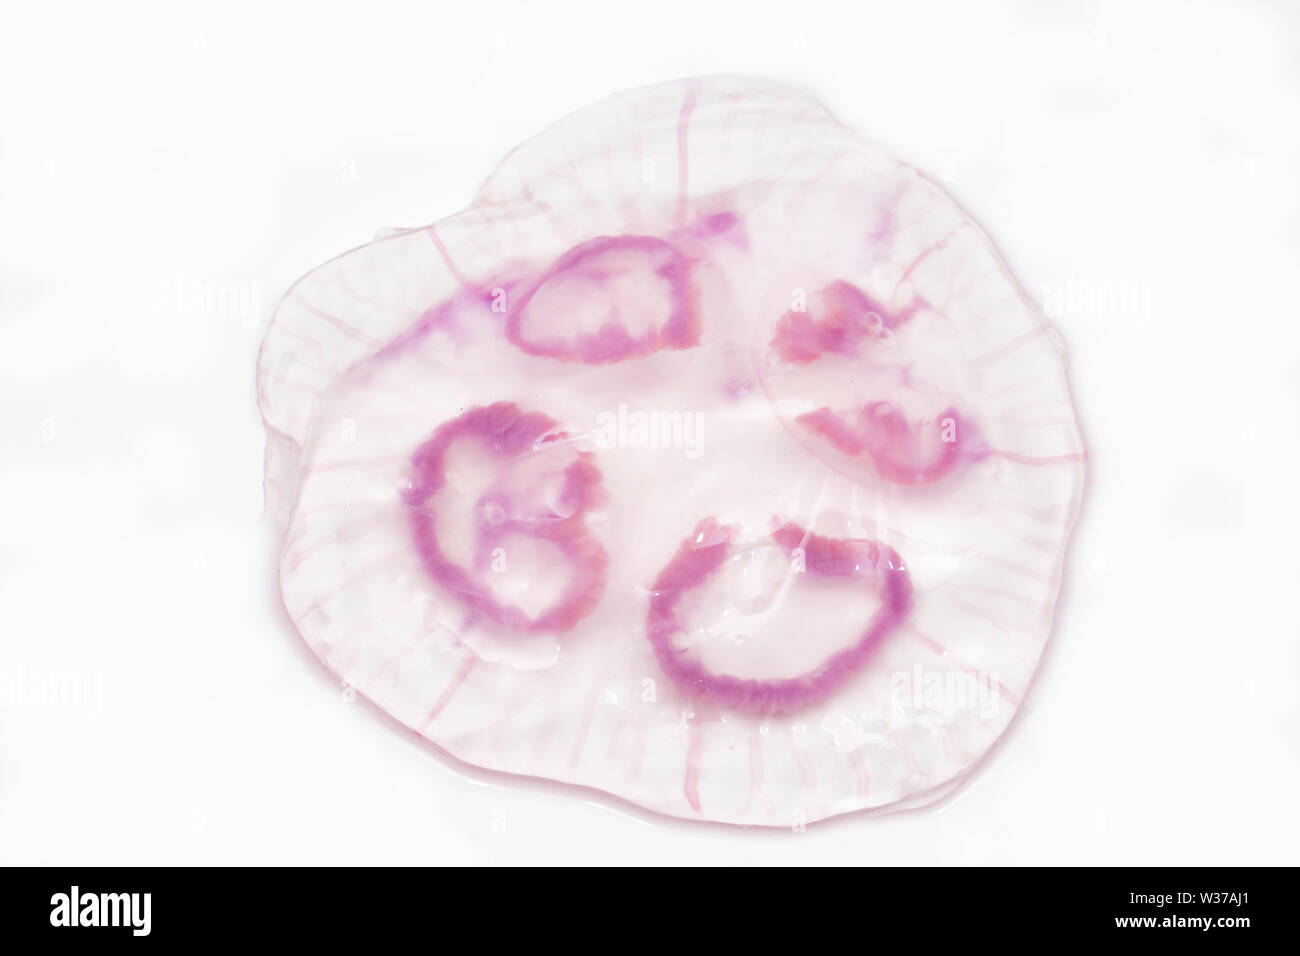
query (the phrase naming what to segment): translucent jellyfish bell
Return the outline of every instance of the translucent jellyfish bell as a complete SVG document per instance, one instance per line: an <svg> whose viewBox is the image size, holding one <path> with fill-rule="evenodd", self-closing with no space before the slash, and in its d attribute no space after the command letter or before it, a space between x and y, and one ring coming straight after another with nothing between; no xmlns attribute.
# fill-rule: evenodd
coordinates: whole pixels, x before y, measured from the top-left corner
<svg viewBox="0 0 1300 956"><path fill-rule="evenodd" d="M279 577L285 605L302 636L326 665L385 711L459 758L484 767L589 786L666 815L783 827L856 810L912 807L948 793L997 741L1025 697L1049 633L1067 542L1083 489L1085 459L1056 334L1012 279L985 235L942 190L843 126L807 94L752 80L711 77L626 92L569 117L510 153L466 211L428 227L400 232L336 258L301 279L279 305L261 350L258 393L269 433L267 495L285 530Z"/></svg>

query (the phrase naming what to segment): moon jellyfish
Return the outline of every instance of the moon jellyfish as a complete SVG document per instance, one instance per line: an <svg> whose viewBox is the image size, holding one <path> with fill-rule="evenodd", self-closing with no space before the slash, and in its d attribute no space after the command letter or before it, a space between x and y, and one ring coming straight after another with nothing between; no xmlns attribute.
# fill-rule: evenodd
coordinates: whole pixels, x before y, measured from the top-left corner
<svg viewBox="0 0 1300 956"><path fill-rule="evenodd" d="M622 93L563 120L508 154L465 211L426 227L393 231L306 274L279 303L259 355L259 401L268 429L267 502L284 529L278 576L285 606L302 638L339 679L442 750L471 765L580 785L672 817L794 828L841 813L919 806L951 792L993 747L1025 699L1047 639L1086 468L1059 338L1014 281L985 235L940 188L843 125L807 94L759 81L710 77Z"/></svg>

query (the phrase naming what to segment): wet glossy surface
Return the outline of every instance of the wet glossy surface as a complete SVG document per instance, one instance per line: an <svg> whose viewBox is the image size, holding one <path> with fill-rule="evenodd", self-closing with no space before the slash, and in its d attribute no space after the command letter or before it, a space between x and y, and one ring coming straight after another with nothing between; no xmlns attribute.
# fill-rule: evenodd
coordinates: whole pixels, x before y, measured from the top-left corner
<svg viewBox="0 0 1300 956"><path fill-rule="evenodd" d="M712 78L623 93L564 120L510 155L464 214L356 249L301 279L279 307L260 356L260 399L270 434L267 492L286 529L280 587L301 635L330 668L390 713L459 758L486 767L588 785L656 811L697 819L786 827L849 811L917 805L947 793L998 739L1022 701L1049 632L1066 544L1082 490L1085 462L1056 335L1014 282L983 234L941 190L842 126L806 95L753 81Z"/></svg>

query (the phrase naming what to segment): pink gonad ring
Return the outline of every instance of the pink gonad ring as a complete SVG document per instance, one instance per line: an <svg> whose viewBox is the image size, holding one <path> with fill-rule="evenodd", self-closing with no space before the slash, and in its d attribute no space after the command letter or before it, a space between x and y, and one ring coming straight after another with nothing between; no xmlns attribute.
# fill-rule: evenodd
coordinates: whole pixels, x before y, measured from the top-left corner
<svg viewBox="0 0 1300 956"><path fill-rule="evenodd" d="M586 787L641 808L686 819L791 828L843 813L922 806L952 791L996 744L1026 697L1049 635L1068 542L1083 490L1086 463L1058 336L1019 288L985 235L941 189L842 125L809 95L757 80L716 77L625 92L569 117L510 153L465 211L428 227L391 232L306 274L280 302L260 352L259 397L268 432L267 500L284 533L278 574L285 607L304 640L342 683L464 764Z"/></svg>

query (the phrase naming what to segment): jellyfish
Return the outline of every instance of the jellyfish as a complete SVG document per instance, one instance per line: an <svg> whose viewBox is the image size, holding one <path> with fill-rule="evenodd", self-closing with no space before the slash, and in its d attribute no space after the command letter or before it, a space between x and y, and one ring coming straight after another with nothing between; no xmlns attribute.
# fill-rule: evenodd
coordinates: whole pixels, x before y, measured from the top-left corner
<svg viewBox="0 0 1300 956"><path fill-rule="evenodd" d="M304 275L278 303L259 353L258 398L267 429L266 501L280 531L278 585L294 629L337 678L445 753L468 765L562 782L665 816L759 827L798 827L849 812L886 812L936 802L971 776L1023 706L1049 635L1086 467L1060 338L1020 288L984 233L942 189L839 121L811 95L764 80L711 76L623 92L566 118L510 152L464 211L427 226L390 231Z"/></svg>

